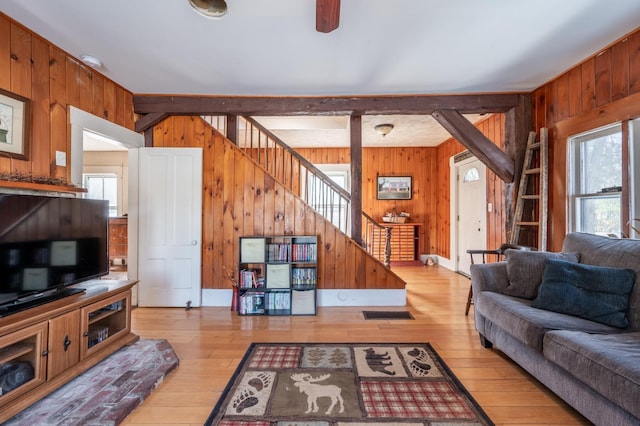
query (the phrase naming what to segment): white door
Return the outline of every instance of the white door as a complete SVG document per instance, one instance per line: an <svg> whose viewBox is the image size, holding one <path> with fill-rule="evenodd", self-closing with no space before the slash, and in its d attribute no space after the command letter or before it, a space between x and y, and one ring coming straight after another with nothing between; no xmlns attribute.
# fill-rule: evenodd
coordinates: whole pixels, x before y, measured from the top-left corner
<svg viewBox="0 0 640 426"><path fill-rule="evenodd" d="M139 254L139 277L138 306L178 307L201 306L201 245L202 213L202 150L198 148L140 148L139 153L139 200L138 204Z"/></svg>
<svg viewBox="0 0 640 426"><path fill-rule="evenodd" d="M457 179L457 247L458 271L468 275L470 271L471 260L467 249L486 249L486 166L474 157L468 161L459 163Z"/></svg>

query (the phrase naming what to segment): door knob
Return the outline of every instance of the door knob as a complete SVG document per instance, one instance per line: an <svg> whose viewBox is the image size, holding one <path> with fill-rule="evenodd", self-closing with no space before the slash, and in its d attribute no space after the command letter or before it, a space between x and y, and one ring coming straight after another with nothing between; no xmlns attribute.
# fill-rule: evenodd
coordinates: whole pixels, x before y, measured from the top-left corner
<svg viewBox="0 0 640 426"><path fill-rule="evenodd" d="M193 240L192 243L192 245L197 245L197 240Z"/></svg>

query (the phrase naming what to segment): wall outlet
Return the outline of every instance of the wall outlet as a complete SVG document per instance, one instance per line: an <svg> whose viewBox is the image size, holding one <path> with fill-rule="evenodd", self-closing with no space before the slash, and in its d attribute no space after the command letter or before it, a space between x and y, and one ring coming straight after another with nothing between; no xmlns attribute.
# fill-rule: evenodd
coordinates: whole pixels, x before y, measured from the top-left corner
<svg viewBox="0 0 640 426"><path fill-rule="evenodd" d="M56 151L56 166L66 167L66 161L67 157L66 152L58 151Z"/></svg>

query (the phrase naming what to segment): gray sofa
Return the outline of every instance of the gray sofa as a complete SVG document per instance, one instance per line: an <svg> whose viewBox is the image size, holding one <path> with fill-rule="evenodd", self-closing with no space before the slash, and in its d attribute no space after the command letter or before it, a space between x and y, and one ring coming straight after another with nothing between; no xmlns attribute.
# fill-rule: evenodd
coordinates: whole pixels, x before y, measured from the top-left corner
<svg viewBox="0 0 640 426"><path fill-rule="evenodd" d="M471 265L471 274L475 311L475 325L483 345L488 348L495 346L596 425L640 425L640 240L607 238L589 234L571 233L566 236L560 253L507 251L506 261L493 263ZM570 271L581 268L605 273L605 281L621 272L631 274L626 276L629 287L612 297L618 301L625 300L628 305L627 310L618 306L613 325L608 324L610 316L588 319L592 313L599 311L599 306L581 310L577 306L582 304L582 296L569 292L567 298L548 291L558 279L558 265ZM540 307L545 298L553 303L557 302L571 311L568 315L561 309L548 310L547 306ZM598 267L616 268L615 274ZM624 287L615 280L613 292L617 291L615 286Z"/></svg>

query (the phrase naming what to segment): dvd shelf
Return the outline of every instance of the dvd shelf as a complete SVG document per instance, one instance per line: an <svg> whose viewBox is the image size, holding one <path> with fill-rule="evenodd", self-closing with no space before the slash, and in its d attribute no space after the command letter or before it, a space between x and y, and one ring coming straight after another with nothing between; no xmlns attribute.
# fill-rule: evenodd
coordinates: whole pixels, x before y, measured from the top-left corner
<svg viewBox="0 0 640 426"><path fill-rule="evenodd" d="M238 315L316 315L316 293L318 281L317 266L317 237L313 236L260 236L240 237L238 292Z"/></svg>

